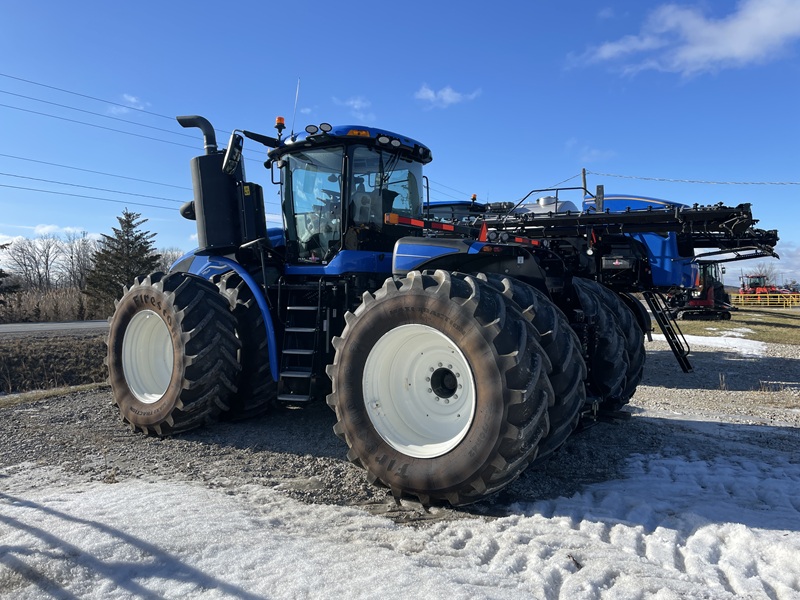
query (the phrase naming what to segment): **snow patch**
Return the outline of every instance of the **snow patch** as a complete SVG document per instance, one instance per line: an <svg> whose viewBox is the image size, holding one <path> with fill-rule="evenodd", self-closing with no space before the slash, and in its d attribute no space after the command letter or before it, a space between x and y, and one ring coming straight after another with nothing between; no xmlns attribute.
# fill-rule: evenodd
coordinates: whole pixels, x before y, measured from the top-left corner
<svg viewBox="0 0 800 600"><path fill-rule="evenodd" d="M275 491L252 485L228 492L184 482L130 480L115 484L84 483L57 469L29 465L6 469L0 501L0 534L5 554L0 564L0 594L28 600L48 596L94 599L141 597L178 598L367 598L401 596L452 600L478 598L508 599L556 597L580 600L591 598L794 598L800 584L800 507L796 492L800 468L789 452L746 457L732 442L730 455L709 460L689 456L633 455L619 480L590 485L572 497L513 504L503 519L469 518L412 529L352 508L300 504Z"/></svg>
<svg viewBox="0 0 800 600"><path fill-rule="evenodd" d="M739 328L730 336L710 337L706 336L686 335L685 337L690 346L695 347L720 348L738 353L745 356L765 356L767 345L763 342L736 337L737 332L739 334L744 333L746 328ZM660 334L652 334L653 341L666 341L664 335Z"/></svg>

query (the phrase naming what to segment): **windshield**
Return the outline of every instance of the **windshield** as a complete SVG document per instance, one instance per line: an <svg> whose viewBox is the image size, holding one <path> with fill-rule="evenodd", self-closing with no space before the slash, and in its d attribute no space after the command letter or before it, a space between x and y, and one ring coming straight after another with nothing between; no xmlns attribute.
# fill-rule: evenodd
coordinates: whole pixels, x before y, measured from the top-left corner
<svg viewBox="0 0 800 600"><path fill-rule="evenodd" d="M287 240L297 240L298 258L303 261L314 262L327 261L341 246L341 173L343 162L343 147L335 147L312 150L288 155L288 180L287 184L290 188L290 210L286 216Z"/></svg>
<svg viewBox="0 0 800 600"><path fill-rule="evenodd" d="M406 216L420 216L422 211L421 201L422 195L422 167L420 163L407 160L396 154L358 145L354 150L352 160L352 175L349 204L351 210L350 219L355 225L365 225L382 230L384 213L393 212Z"/></svg>

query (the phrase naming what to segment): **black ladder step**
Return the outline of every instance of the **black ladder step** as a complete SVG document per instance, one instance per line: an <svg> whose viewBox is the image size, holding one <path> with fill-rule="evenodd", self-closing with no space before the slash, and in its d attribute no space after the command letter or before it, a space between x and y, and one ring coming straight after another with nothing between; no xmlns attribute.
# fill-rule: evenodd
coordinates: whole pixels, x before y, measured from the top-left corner
<svg viewBox="0 0 800 600"><path fill-rule="evenodd" d="M308 402L311 400L311 396L303 394L279 394L276 399L281 402L295 402L299 403Z"/></svg>
<svg viewBox="0 0 800 600"><path fill-rule="evenodd" d="M280 372L280 378L296 378L307 379L312 377L311 371L301 370L288 370Z"/></svg>
<svg viewBox="0 0 800 600"><path fill-rule="evenodd" d="M292 349L284 349L283 352L285 354L295 355L310 356L316 352L312 349L294 348Z"/></svg>
<svg viewBox="0 0 800 600"><path fill-rule="evenodd" d="M287 310L294 311L316 311L318 306L291 305L293 306L287 306Z"/></svg>
<svg viewBox="0 0 800 600"><path fill-rule="evenodd" d="M286 332L297 333L313 333L317 331L317 327L286 327L285 330Z"/></svg>

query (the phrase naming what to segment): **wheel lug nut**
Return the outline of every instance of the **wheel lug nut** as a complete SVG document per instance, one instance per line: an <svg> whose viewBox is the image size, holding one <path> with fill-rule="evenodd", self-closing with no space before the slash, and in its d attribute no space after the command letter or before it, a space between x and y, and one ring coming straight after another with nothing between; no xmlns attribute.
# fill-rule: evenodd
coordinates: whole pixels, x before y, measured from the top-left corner
<svg viewBox="0 0 800 600"><path fill-rule="evenodd" d="M425 380L426 382L430 382L431 380L431 378L430 377L426 377Z"/></svg>
<svg viewBox="0 0 800 600"><path fill-rule="evenodd" d="M428 393L432 393L432 389L430 388L427 389Z"/></svg>
<svg viewBox="0 0 800 600"><path fill-rule="evenodd" d="M443 363L439 362L438 365L440 367L444 366L443 365Z"/></svg>

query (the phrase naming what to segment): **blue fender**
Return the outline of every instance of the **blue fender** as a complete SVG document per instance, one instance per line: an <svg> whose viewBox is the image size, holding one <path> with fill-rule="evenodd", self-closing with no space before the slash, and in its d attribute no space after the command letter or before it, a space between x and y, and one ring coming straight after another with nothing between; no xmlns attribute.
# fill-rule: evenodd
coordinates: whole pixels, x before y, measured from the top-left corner
<svg viewBox="0 0 800 600"><path fill-rule="evenodd" d="M276 380L279 372L279 364L275 330L272 317L260 288L253 278L239 263L223 256L207 256L190 253L175 262L169 271L185 271L210 280L216 275L220 275L230 271L236 272L250 289L262 314L265 326L271 372Z"/></svg>

